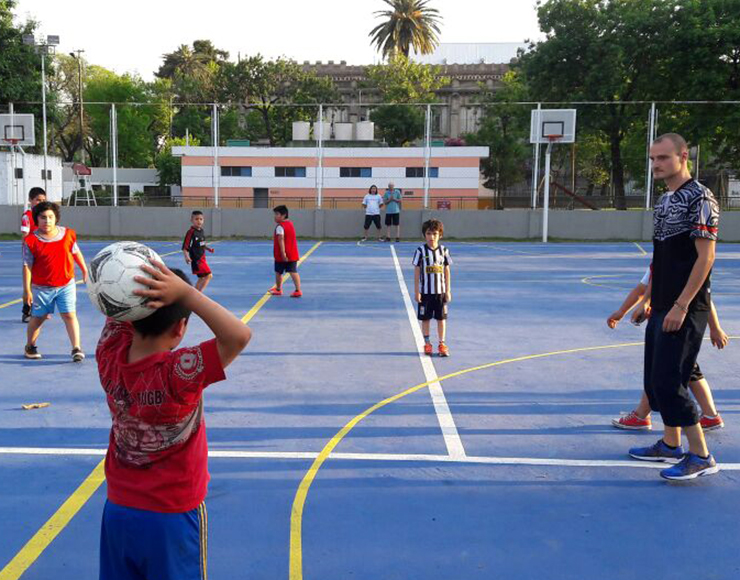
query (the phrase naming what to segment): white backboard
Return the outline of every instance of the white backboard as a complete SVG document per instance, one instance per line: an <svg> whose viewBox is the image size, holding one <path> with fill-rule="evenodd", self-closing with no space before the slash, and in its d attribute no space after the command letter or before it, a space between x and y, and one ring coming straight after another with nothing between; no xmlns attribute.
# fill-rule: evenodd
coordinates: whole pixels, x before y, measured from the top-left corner
<svg viewBox="0 0 740 580"><path fill-rule="evenodd" d="M17 145L24 147L30 147L35 146L34 114L0 114L0 146L10 146L9 140L14 139L18 140Z"/></svg>
<svg viewBox="0 0 740 580"><path fill-rule="evenodd" d="M533 109L531 113L531 123L530 142L545 144L549 143L548 135L563 135L557 142L560 143L571 143L575 142L576 123L576 109Z"/></svg>

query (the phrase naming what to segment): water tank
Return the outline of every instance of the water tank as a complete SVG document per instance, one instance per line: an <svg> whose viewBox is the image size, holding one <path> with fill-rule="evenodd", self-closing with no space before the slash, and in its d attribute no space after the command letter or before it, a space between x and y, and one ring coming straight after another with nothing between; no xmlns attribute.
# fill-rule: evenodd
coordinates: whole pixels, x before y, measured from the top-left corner
<svg viewBox="0 0 740 580"><path fill-rule="evenodd" d="M310 123L303 121L292 122L292 137L293 141L308 141L310 138Z"/></svg>
<svg viewBox="0 0 740 580"><path fill-rule="evenodd" d="M334 130L335 140L340 141L351 141L353 137L353 123L334 123Z"/></svg>
<svg viewBox="0 0 740 580"><path fill-rule="evenodd" d="M370 121L364 121L356 123L356 139L359 141L374 141L374 122Z"/></svg>
<svg viewBox="0 0 740 580"><path fill-rule="evenodd" d="M326 141L330 140L331 136L331 123L326 120L324 120L322 125L323 131L322 141ZM318 140L320 123L317 120L313 125L313 136L314 140Z"/></svg>

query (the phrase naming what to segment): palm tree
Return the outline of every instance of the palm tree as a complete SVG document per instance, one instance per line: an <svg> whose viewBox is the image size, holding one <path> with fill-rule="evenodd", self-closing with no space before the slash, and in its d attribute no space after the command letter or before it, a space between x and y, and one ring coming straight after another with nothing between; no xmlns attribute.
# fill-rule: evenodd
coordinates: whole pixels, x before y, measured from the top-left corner
<svg viewBox="0 0 740 580"><path fill-rule="evenodd" d="M428 7L429 0L382 0L392 8L392 10L375 11L376 18L385 18L384 22L375 27L370 33L373 42L382 53L384 58L389 58L397 54L402 54L408 58L411 45L420 54L430 54L438 44L439 24L441 18L438 10Z"/></svg>

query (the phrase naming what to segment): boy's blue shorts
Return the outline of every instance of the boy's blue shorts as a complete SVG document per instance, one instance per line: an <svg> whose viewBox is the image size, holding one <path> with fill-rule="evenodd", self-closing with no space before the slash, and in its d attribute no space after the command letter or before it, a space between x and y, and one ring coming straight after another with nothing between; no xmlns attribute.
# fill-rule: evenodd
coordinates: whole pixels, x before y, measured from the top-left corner
<svg viewBox="0 0 740 580"><path fill-rule="evenodd" d="M106 501L102 522L100 553L100 580L207 580L207 515L205 501L196 509L182 513L161 513L125 507Z"/></svg>
<svg viewBox="0 0 740 580"><path fill-rule="evenodd" d="M32 304L31 315L34 317L44 317L53 313L57 308L61 314L72 313L76 312L76 283L72 279L67 285L59 287L50 287L32 286L33 303Z"/></svg>

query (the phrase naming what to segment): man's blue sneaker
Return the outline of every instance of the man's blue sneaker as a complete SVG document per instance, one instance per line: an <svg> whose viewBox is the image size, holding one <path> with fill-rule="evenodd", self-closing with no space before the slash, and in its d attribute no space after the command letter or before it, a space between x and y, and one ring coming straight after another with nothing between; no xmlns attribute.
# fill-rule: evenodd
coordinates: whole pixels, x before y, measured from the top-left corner
<svg viewBox="0 0 740 580"><path fill-rule="evenodd" d="M661 471L660 474L663 478L670 480L677 480L681 481L694 479L698 477L715 474L719 472L719 467L711 454L705 460L698 455L688 452L679 463L670 468Z"/></svg>
<svg viewBox="0 0 740 580"><path fill-rule="evenodd" d="M629 449L629 455L633 458L645 461L662 462L677 463L683 458L684 454L683 448L680 446L674 449L667 446L661 438L654 445L647 447L638 447Z"/></svg>

